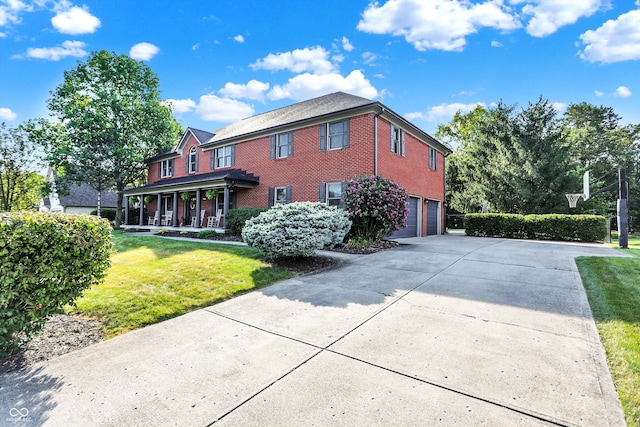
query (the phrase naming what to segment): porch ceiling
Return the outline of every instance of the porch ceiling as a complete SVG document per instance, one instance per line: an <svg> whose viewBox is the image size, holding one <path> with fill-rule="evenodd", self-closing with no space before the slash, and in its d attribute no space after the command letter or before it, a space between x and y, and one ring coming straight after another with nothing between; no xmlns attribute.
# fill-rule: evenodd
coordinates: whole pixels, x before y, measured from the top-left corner
<svg viewBox="0 0 640 427"><path fill-rule="evenodd" d="M148 185L124 190L122 193L128 196L153 194L177 191L183 192L188 191L194 191L198 189L220 188L229 185L238 188L253 188L259 184L259 177L240 169L231 169L222 171L176 178L164 179Z"/></svg>

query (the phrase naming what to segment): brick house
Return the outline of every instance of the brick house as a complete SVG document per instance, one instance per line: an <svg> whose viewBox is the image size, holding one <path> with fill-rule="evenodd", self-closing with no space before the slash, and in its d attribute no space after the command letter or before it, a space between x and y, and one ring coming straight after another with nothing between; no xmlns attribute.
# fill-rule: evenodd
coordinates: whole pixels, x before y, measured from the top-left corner
<svg viewBox="0 0 640 427"><path fill-rule="evenodd" d="M365 174L376 174L394 180L405 188L410 197L407 201L409 215L407 229L396 232L395 237L422 236L444 232L445 158L451 150L381 103L341 92L337 92L244 119L212 132L188 128L174 149L148 159L148 185L123 191L126 197L136 196L147 200L147 216L140 215L140 225L191 226L195 227L222 226L217 222L229 209L247 207L268 207L276 203L299 201L321 201L331 205L339 204L344 183L354 177Z"/></svg>

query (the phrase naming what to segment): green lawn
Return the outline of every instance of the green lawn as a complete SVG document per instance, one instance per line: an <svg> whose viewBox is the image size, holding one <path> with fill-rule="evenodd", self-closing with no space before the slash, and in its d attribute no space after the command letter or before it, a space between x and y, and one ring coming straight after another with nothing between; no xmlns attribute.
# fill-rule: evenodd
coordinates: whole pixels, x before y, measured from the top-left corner
<svg viewBox="0 0 640 427"><path fill-rule="evenodd" d="M607 355L608 362L626 417L629 427L640 427L640 237L629 237L629 248L624 251L635 256L635 258L616 258L610 257L578 258L577 263L588 297L596 324ZM617 247L617 242L612 246Z"/></svg>
<svg viewBox="0 0 640 427"><path fill-rule="evenodd" d="M292 276L291 272L271 265L261 260L256 250L248 247L217 244L207 242L197 243L115 232L113 236L116 252L112 258L112 265L104 282L86 291L71 312L99 320L103 326L107 338L156 322L183 314L197 308L213 304L250 290L257 289Z"/></svg>

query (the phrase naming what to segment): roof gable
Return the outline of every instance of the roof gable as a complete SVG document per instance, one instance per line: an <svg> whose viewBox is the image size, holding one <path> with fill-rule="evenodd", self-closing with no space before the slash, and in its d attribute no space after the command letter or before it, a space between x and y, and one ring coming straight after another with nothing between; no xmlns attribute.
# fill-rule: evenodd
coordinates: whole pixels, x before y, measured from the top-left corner
<svg viewBox="0 0 640 427"><path fill-rule="evenodd" d="M189 136L193 136L197 141L199 146L205 143L215 136L213 133L193 128L189 127L184 133L175 149L172 151L179 152L182 150L189 139Z"/></svg>

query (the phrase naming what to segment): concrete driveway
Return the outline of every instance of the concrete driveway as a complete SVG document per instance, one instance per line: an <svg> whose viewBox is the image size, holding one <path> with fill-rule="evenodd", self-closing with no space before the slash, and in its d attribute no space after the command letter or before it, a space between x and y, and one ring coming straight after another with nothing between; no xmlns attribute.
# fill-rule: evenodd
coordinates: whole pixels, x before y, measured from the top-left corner
<svg viewBox="0 0 640 427"><path fill-rule="evenodd" d="M525 426L544 425L624 426L624 418L574 260L575 256L616 256L616 251L597 245L476 238L458 236L402 239L402 247L367 256L346 256L342 267L285 281L265 289L109 340L23 370L0 376L0 425L96 426L205 425L403 425Z"/></svg>

